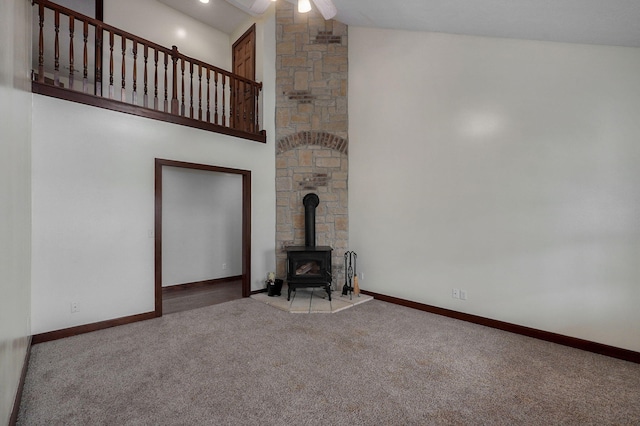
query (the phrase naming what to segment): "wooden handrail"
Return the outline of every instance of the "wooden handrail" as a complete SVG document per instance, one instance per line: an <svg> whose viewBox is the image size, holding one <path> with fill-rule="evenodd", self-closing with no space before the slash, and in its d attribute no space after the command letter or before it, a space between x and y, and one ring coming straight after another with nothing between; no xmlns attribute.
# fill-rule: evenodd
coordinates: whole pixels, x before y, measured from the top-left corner
<svg viewBox="0 0 640 426"><path fill-rule="evenodd" d="M32 84L34 92L96 105L154 118L165 115L148 112L149 110L161 112L181 118L174 120L183 124L189 120L197 122L193 126L264 142L267 136L261 131L258 104L262 84L181 53L176 46L168 48L47 0L33 0L38 7L38 61ZM60 44L67 36L62 37L61 29L68 29L68 49L61 49ZM103 63L108 65L108 91L104 92L102 79L107 77L103 70ZM82 88L76 88L76 77L75 72L82 73ZM116 96L114 84L117 80L121 92ZM164 93L163 103L158 98L161 88ZM139 87L143 88L142 96L138 96ZM73 43L77 36L81 43ZM100 98L92 101L87 96ZM95 37L94 43L90 43L90 37ZM77 20L81 25L76 32ZM104 106L104 102L111 102L110 106ZM127 107L117 106L126 102ZM153 102L147 98L151 93ZM150 83L154 88L149 90ZM67 18L61 20L60 15Z"/></svg>

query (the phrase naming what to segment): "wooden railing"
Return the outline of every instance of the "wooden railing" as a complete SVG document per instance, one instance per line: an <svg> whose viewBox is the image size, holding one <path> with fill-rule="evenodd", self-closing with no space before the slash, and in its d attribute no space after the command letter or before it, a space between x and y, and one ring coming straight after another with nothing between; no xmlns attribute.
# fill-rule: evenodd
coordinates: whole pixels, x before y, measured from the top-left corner
<svg viewBox="0 0 640 426"><path fill-rule="evenodd" d="M240 76L180 53L177 47L167 48L46 0L33 0L37 10L37 48L32 81L33 92L110 109L190 126L262 142L266 142L266 133L260 130L259 97L262 84Z"/></svg>

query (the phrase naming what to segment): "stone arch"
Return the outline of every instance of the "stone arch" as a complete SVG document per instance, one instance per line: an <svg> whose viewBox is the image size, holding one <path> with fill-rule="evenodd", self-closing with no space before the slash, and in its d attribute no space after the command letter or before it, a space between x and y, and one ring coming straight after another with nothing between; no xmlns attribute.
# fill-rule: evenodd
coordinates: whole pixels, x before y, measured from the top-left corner
<svg viewBox="0 0 640 426"><path fill-rule="evenodd" d="M335 150L346 155L348 154L348 140L337 135L322 131L304 131L289 135L284 137L278 141L277 148L277 154L279 154L296 148L300 146L309 145L316 145Z"/></svg>

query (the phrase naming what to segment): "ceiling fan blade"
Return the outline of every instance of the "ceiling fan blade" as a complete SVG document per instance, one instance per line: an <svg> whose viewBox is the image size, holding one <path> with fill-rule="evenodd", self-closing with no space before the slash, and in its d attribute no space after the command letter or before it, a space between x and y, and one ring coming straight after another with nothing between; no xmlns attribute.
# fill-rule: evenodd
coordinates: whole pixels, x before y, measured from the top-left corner
<svg viewBox="0 0 640 426"><path fill-rule="evenodd" d="M250 9L253 12L257 14L261 14L265 12L268 8L271 2L271 0L255 0L253 4Z"/></svg>
<svg viewBox="0 0 640 426"><path fill-rule="evenodd" d="M325 20L329 20L335 17L337 13L337 9L331 0L312 0L313 2L324 18Z"/></svg>

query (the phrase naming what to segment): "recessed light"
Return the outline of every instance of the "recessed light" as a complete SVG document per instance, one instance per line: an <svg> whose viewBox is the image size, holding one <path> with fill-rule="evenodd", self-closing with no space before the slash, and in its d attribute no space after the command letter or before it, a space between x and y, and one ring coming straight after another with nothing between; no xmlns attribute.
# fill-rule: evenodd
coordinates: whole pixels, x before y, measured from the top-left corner
<svg viewBox="0 0 640 426"><path fill-rule="evenodd" d="M200 0L200 2L205 4L209 3L209 0Z"/></svg>

